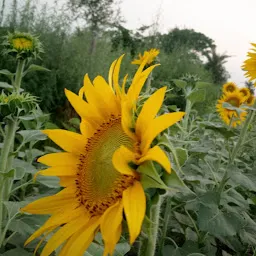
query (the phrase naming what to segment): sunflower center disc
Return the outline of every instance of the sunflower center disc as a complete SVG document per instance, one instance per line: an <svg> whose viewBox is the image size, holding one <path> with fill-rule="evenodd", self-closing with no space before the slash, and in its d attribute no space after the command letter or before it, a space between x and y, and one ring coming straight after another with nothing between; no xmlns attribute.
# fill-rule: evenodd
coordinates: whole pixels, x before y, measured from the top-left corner
<svg viewBox="0 0 256 256"><path fill-rule="evenodd" d="M78 196L80 201L92 215L101 215L108 207L112 205L118 200L122 198L122 192L133 183L134 179L132 176L124 175L120 174L114 167L112 163L112 158L115 151L122 145L126 146L128 148L132 149L133 145L132 141L123 131L120 118L112 118L107 122L102 124L100 128L95 132L93 137L89 138L86 147L86 153L80 156L80 164L77 178Z"/></svg>

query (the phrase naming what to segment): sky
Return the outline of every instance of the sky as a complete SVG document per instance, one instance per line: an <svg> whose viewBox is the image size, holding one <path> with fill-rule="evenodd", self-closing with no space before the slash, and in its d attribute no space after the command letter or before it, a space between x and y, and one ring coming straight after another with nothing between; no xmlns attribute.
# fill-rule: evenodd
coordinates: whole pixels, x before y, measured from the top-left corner
<svg viewBox="0 0 256 256"><path fill-rule="evenodd" d="M255 20L256 0L216 0L212 1L206 0L123 0L121 7L122 13L127 22L126 26L131 29L135 29L143 25L151 24L159 15L159 30L165 33L174 27L194 29L195 31L203 33L214 40L217 46L217 53L226 53L231 56L225 66L231 76L230 80L235 82L239 85L242 85L246 79L244 77L244 73L241 69L241 65L246 58L247 51L251 48L250 42L256 42L256 24Z"/></svg>
<svg viewBox="0 0 256 256"><path fill-rule="evenodd" d="M247 51L251 48L250 42L256 42L255 20L256 0L216 0L212 1L206 0L121 0L120 6L122 15L126 21L125 26L130 29L135 29L145 25L151 25L159 16L159 25L158 30L164 34L175 27L193 29L198 32L203 33L214 40L217 47L217 52L221 54L225 53L232 56L225 65L231 76L229 80L235 82L239 85L243 85L245 80L244 73L241 69L241 65L246 58ZM54 0L36 0L39 4L42 3L54 4ZM67 0L56 0L60 5Z"/></svg>

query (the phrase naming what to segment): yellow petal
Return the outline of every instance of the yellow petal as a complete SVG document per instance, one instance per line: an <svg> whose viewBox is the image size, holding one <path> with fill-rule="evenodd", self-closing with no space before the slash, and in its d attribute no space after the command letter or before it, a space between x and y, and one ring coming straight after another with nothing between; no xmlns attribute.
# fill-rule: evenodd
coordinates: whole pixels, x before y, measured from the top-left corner
<svg viewBox="0 0 256 256"><path fill-rule="evenodd" d="M118 114L119 116L121 112L121 108L120 103L117 99L115 94L111 87L109 86L103 77L99 76L97 76L93 81L95 88L99 94L102 100L101 101L101 102L97 104L102 104L106 105L104 107L109 109L109 112L117 116Z"/></svg>
<svg viewBox="0 0 256 256"><path fill-rule="evenodd" d="M43 164L50 166L63 166L61 165L70 166L76 166L79 161L79 158L75 155L70 153L62 152L60 153L53 153L45 155L39 158L37 161Z"/></svg>
<svg viewBox="0 0 256 256"><path fill-rule="evenodd" d="M40 175L47 176L75 176L77 172L76 167L77 166L53 166L55 167L51 167L45 170L39 171L36 174L36 176Z"/></svg>
<svg viewBox="0 0 256 256"><path fill-rule="evenodd" d="M75 196L77 190L76 186L72 186L64 189L60 192L52 196L45 197L35 201L22 208L20 211L22 212L26 212L36 214L53 214L61 210L62 209L66 209L67 207L72 208L78 207L78 203Z"/></svg>
<svg viewBox="0 0 256 256"><path fill-rule="evenodd" d="M93 241L95 232L98 227L100 223L100 218L101 217L97 216L91 219L87 224L87 225L82 228L76 233L71 237L69 239L62 249L59 255L60 256L67 256L71 255L78 256L83 256L85 251L86 251L92 241Z"/></svg>
<svg viewBox="0 0 256 256"><path fill-rule="evenodd" d="M135 175L134 170L128 164L132 162L135 163L135 156L133 152L132 152L124 146L123 145L118 149L117 149L113 155L112 160L112 162L116 170L123 174L130 175Z"/></svg>
<svg viewBox="0 0 256 256"><path fill-rule="evenodd" d="M100 115L100 114L94 106L94 105L89 104L85 101L79 96L72 92L66 89L65 88L65 93L70 103L81 118L85 119L88 122L94 125L96 125L100 123L101 116ZM83 86L83 91L84 93L85 89Z"/></svg>
<svg viewBox="0 0 256 256"><path fill-rule="evenodd" d="M132 129L134 129L133 119L134 113L133 115L133 110L134 108L132 102L128 100L125 100L122 104L122 110L121 121L122 127L124 131L128 136L134 140L136 140L136 136Z"/></svg>
<svg viewBox="0 0 256 256"><path fill-rule="evenodd" d="M136 101L140 93L142 88L146 81L149 75L156 66L159 66L159 63L148 68L144 71L140 73L139 71L141 67L140 67L135 75L133 80L131 86L130 86L127 94L129 98L135 101ZM141 65L142 67L145 63L146 58Z"/></svg>
<svg viewBox="0 0 256 256"><path fill-rule="evenodd" d="M163 102L166 89L166 87L163 87L155 92L144 104L142 109L140 113L136 122L136 133L141 139L141 135L147 130L150 123L155 117L157 114Z"/></svg>
<svg viewBox="0 0 256 256"><path fill-rule="evenodd" d="M41 227L37 230L29 237L25 243L25 246L32 241L43 234L44 233L49 230L51 230L51 231L57 227L63 225L61 224L67 223L83 214L84 212L84 208L82 207L78 207L80 208L68 208L64 210L66 211L59 211L57 212L53 215L44 223L42 227Z"/></svg>
<svg viewBox="0 0 256 256"><path fill-rule="evenodd" d="M111 88L113 89L113 74L114 68L116 64L117 60L116 60L114 61L113 61L110 67L108 77L108 81Z"/></svg>
<svg viewBox="0 0 256 256"><path fill-rule="evenodd" d="M79 154L80 156L80 154L85 152L86 138L82 135L72 132L64 130L59 129L56 129L52 130L43 130L42 132L47 135L49 135L47 136L64 150L72 153Z"/></svg>
<svg viewBox="0 0 256 256"><path fill-rule="evenodd" d="M86 74L84 78L84 90L87 102L89 103L89 105L94 107L98 110L97 111L101 117L101 119L108 118L111 114L107 105L105 102L105 98L100 91L96 89L96 88L91 82L87 74ZM88 121L91 121L87 119L85 119Z"/></svg>
<svg viewBox="0 0 256 256"><path fill-rule="evenodd" d="M181 120L185 113L183 112L174 112L176 113L171 113L165 114L155 118L150 124L147 130L144 134L142 134L141 145L141 149L143 156L149 148L152 142L157 135L172 125Z"/></svg>
<svg viewBox="0 0 256 256"><path fill-rule="evenodd" d="M76 176L61 176L59 177L60 181L60 186L65 187L71 186L75 184Z"/></svg>
<svg viewBox="0 0 256 256"><path fill-rule="evenodd" d="M130 244L133 244L140 232L143 220L145 216L146 206L146 199L144 191L140 182L136 181L135 181L133 185L125 190L123 193L123 198L124 210L126 217L128 225L128 227L130 235Z"/></svg>
<svg viewBox="0 0 256 256"><path fill-rule="evenodd" d="M154 161L158 163L169 173L171 172L171 165L169 160L167 156L159 146L152 147L154 148L149 149L145 156L141 157L138 161L139 165L140 164L146 161Z"/></svg>
<svg viewBox="0 0 256 256"><path fill-rule="evenodd" d="M114 251L116 245L120 238L121 232L121 225L123 217L122 213L123 211L123 206L122 202L118 202L112 206L105 211L102 217L101 223L100 228L101 226L101 233L104 241L105 247L105 252L106 256L109 252L112 255Z"/></svg>
<svg viewBox="0 0 256 256"><path fill-rule="evenodd" d="M80 130L81 134L85 136L87 138L92 137L95 131L95 127L98 125L95 126L95 124L93 125L85 120L86 119L81 119L80 126Z"/></svg>
<svg viewBox="0 0 256 256"><path fill-rule="evenodd" d="M41 256L48 256L64 242L75 233L80 229L84 227L88 223L89 219L89 216L85 214L84 214L71 221L58 230L48 241L43 250L41 254Z"/></svg>
<svg viewBox="0 0 256 256"><path fill-rule="evenodd" d="M113 75L113 83L117 97L120 99L121 97L121 92L120 88L121 90L119 83L119 75L121 63L124 56L124 54L118 58L117 61L114 66Z"/></svg>

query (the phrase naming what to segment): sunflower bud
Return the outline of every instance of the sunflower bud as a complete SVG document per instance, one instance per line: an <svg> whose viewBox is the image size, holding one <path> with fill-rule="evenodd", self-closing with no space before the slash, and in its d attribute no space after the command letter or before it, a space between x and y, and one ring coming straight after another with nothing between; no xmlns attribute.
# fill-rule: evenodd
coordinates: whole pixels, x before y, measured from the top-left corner
<svg viewBox="0 0 256 256"><path fill-rule="evenodd" d="M24 116L28 114L36 107L37 103L37 99L33 96L28 93L24 93L19 95L14 93L9 95L3 93L1 94L0 95L0 119L3 119L4 117L11 116Z"/></svg>
<svg viewBox="0 0 256 256"><path fill-rule="evenodd" d="M4 46L3 55L10 55L18 59L23 59L32 58L36 59L43 50L42 45L38 38L30 34L31 33L13 32L15 33L8 33L8 35L4 37L4 42L1 44Z"/></svg>

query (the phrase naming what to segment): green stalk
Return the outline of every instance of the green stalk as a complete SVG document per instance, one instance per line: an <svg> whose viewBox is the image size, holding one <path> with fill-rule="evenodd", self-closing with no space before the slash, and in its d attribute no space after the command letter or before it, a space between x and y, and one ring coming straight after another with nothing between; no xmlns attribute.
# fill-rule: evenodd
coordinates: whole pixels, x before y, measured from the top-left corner
<svg viewBox="0 0 256 256"><path fill-rule="evenodd" d="M166 237L168 227L171 211L171 198L169 197L167 197L165 209L163 226L161 239L159 244L160 250L160 252L162 252L164 245L164 244Z"/></svg>
<svg viewBox="0 0 256 256"><path fill-rule="evenodd" d="M150 221L148 225L147 234L148 236L146 246L142 246L144 250L140 250L140 254L138 255L145 256L154 256L155 254L156 249L157 239L159 224L159 218L161 205L162 201L161 196L158 200L158 202L151 207L150 212Z"/></svg>
<svg viewBox="0 0 256 256"><path fill-rule="evenodd" d="M21 82L22 80L23 72L25 65L25 60L18 60L18 62L16 70L14 85L16 92L19 93L20 91Z"/></svg>
<svg viewBox="0 0 256 256"><path fill-rule="evenodd" d="M10 170L7 169L8 165L9 154L11 153L14 141L17 125L16 120L9 120L7 124L7 130L6 135L4 141L3 147L1 151L0 162L0 232L2 231L3 211L4 213L3 202L6 200L5 195L6 187L5 189L6 183L6 179L3 175ZM0 246L1 248L1 243Z"/></svg>
<svg viewBox="0 0 256 256"><path fill-rule="evenodd" d="M230 163L234 163L233 162L236 156L244 142L248 128L251 123L252 122L255 115L255 111L250 111L248 116L241 131L238 141L233 150L230 157Z"/></svg>

